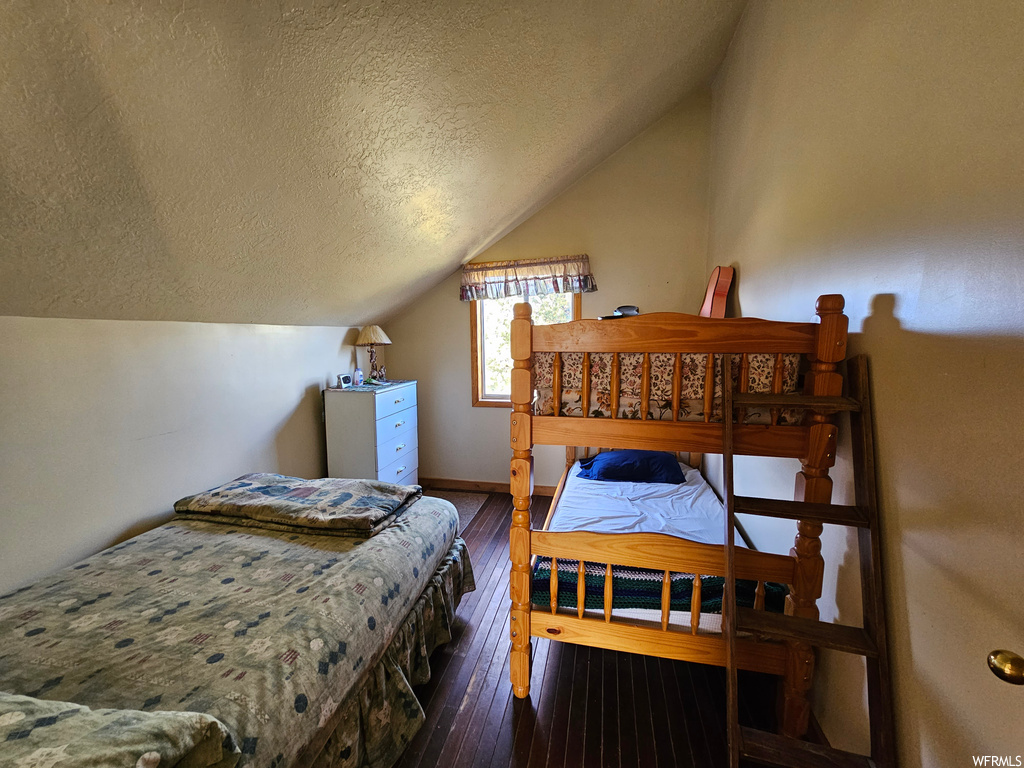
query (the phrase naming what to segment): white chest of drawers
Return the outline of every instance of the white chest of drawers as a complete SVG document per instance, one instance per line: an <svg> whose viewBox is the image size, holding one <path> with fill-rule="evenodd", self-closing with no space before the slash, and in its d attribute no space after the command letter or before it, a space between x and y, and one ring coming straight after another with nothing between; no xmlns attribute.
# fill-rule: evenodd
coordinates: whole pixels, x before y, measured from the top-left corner
<svg viewBox="0 0 1024 768"><path fill-rule="evenodd" d="M324 396L328 466L328 476L335 477L378 479L404 485L417 484L418 477L417 401L415 381L400 381L378 386L367 385L342 389L325 389Z"/></svg>

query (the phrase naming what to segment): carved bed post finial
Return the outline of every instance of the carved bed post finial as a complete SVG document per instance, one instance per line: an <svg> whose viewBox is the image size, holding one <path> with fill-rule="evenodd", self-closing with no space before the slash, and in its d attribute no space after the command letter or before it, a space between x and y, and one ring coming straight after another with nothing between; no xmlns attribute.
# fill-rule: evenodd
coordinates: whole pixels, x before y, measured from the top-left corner
<svg viewBox="0 0 1024 768"><path fill-rule="evenodd" d="M842 377L837 370L837 364L846 357L848 318L842 313L846 302L840 294L819 296L815 310L820 318L814 354L810 356L812 367L805 378L804 394L819 396L838 396L842 394ZM821 595L824 563L820 553L822 524L810 521L799 521L794 546L789 553L796 559L794 580L786 604L786 613L816 620L820 616L816 602ZM830 503L832 495L832 480L829 476L829 469L835 462L837 430L832 416L813 411L809 416L810 426L807 456L802 461L802 470L797 473L794 498L798 501ZM804 643L790 641L783 684L780 718L782 734L794 737L802 736L806 732L810 711L808 696L815 661L812 647Z"/></svg>
<svg viewBox="0 0 1024 768"><path fill-rule="evenodd" d="M514 306L514 318L511 325L511 355L513 362L511 374L511 399L513 411L510 417L510 444L512 451L510 470L510 488L513 504L513 511L510 532L510 554L511 560L510 593L511 600L510 623L511 644L510 674L514 696L524 698L529 694L531 637L530 620L531 603L530 562L531 510L533 483L532 430L533 393L532 348L532 307L527 303L521 303Z"/></svg>

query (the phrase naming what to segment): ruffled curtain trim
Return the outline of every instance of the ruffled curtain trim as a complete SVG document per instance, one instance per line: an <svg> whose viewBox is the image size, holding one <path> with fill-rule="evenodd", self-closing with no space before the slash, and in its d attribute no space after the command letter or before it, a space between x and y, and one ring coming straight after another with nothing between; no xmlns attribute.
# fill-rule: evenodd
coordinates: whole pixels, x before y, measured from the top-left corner
<svg viewBox="0 0 1024 768"><path fill-rule="evenodd" d="M459 299L466 301L515 297L527 298L555 293L583 293L597 291L597 283L591 271L588 254L581 254L554 258L477 263L464 265Z"/></svg>

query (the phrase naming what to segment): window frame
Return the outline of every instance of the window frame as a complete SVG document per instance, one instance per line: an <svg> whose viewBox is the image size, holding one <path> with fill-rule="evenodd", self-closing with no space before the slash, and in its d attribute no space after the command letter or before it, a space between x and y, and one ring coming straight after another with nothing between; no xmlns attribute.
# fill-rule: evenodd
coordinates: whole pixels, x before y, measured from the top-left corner
<svg viewBox="0 0 1024 768"><path fill-rule="evenodd" d="M510 409L512 405L510 399L503 399L481 396L484 390L483 379L481 340L480 336L483 325L480 314L483 308L479 306L484 300L469 301L470 309L471 362L472 396L472 407L493 407ZM572 293L572 321L582 319L582 293Z"/></svg>

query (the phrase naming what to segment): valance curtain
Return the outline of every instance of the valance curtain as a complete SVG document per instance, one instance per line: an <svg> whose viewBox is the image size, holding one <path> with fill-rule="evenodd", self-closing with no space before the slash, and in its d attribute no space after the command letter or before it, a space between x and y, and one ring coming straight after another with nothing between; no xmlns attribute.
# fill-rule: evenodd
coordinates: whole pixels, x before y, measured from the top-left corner
<svg viewBox="0 0 1024 768"><path fill-rule="evenodd" d="M588 255L583 254L553 258L477 263L471 263L464 266L459 299L466 301L512 297L528 297L557 293L581 293L597 291L597 284L591 271Z"/></svg>

